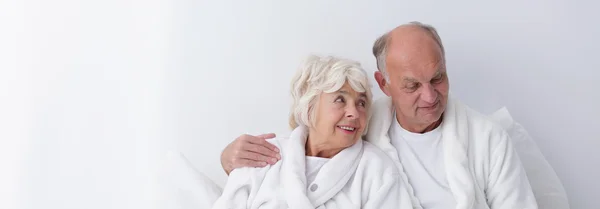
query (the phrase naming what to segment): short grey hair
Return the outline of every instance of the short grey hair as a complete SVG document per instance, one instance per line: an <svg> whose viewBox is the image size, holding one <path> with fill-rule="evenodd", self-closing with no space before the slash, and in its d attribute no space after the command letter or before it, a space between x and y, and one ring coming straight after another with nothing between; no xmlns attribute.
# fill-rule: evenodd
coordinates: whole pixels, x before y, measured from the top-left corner
<svg viewBox="0 0 600 209"><path fill-rule="evenodd" d="M377 39L374 43L372 50L373 54L375 57L378 70L384 75L385 80L389 83L389 76L386 70L386 66L387 48L388 47L390 31L384 34ZM441 39L438 34L437 31L433 26L416 21L412 21L405 25L410 25L419 27L423 29L429 33L439 46L441 50L442 54L442 58L445 63L445 51Z"/></svg>
<svg viewBox="0 0 600 209"><path fill-rule="evenodd" d="M359 92L364 92L367 96L367 121L369 121L370 115L370 106L372 99L371 86L366 72L358 62L346 59L330 56L323 57L312 54L298 70L291 83L291 95L293 99L289 120L289 124L292 129L302 125L309 127L314 127L315 121L315 106L318 102L321 93L329 93L338 91L347 81L353 90ZM362 134L366 133L367 128L366 126Z"/></svg>

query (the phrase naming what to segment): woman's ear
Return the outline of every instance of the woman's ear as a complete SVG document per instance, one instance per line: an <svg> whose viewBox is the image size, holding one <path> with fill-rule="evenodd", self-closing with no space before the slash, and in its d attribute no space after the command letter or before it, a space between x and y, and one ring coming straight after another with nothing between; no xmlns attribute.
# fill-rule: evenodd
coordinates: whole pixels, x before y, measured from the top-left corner
<svg viewBox="0 0 600 209"><path fill-rule="evenodd" d="M392 95L390 93L389 90L389 84L385 77L380 71L376 71L374 74L375 79L378 84L379 87L388 97Z"/></svg>
<svg viewBox="0 0 600 209"><path fill-rule="evenodd" d="M310 127L308 128L315 128L317 123L319 111L319 107L320 107L319 103L321 102L323 93L322 92L315 96L315 97L310 103L308 107L308 122L310 122L306 125Z"/></svg>

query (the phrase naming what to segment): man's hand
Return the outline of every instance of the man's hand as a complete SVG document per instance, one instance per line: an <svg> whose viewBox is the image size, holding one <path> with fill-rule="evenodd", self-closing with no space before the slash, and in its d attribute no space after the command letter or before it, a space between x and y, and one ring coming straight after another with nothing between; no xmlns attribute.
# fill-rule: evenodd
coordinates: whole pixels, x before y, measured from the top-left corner
<svg viewBox="0 0 600 209"><path fill-rule="evenodd" d="M263 167L269 164L273 165L281 158L278 147L266 141L266 139L270 139L275 137L275 134L271 133L256 136L248 135L243 135L239 137L224 149L221 156L221 163L223 168L228 175L233 169L244 167Z"/></svg>

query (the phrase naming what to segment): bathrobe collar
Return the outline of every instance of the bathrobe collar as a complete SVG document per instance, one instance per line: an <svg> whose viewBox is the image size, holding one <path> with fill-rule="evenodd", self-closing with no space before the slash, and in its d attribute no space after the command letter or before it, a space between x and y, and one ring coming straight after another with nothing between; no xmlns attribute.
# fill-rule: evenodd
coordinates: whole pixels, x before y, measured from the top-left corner
<svg viewBox="0 0 600 209"><path fill-rule="evenodd" d="M468 120L465 107L461 103L449 96L442 124L442 135L444 155L444 160L448 182L457 204L457 209L469 209L474 206L475 198L475 189L473 179L469 171L467 153L469 132L468 127ZM409 193L411 194L415 208L421 208L419 201L414 195L414 190L409 183L406 175L398 157L397 151L391 142L388 132L394 118L394 108L390 97L386 97L376 101L373 106L373 114L369 124L369 131L366 139L380 148L394 160L402 175L402 179L408 186Z"/></svg>
<svg viewBox="0 0 600 209"><path fill-rule="evenodd" d="M311 185L307 185L305 166L306 165L305 146L308 135L308 128L304 126L298 126L292 133L285 146L285 152L282 157L282 175L284 192L289 208L315 208L330 199L342 189L348 182L355 172L363 152L363 141L360 139L353 145L341 151L327 162L320 170L315 180Z"/></svg>

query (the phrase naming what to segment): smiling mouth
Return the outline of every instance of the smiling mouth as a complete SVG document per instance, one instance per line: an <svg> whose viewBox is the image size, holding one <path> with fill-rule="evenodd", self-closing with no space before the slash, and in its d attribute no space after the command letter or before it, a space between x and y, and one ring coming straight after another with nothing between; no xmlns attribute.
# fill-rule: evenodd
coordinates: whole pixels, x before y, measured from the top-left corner
<svg viewBox="0 0 600 209"><path fill-rule="evenodd" d="M346 132L352 133L356 131L357 129L358 128L347 126L336 126Z"/></svg>

